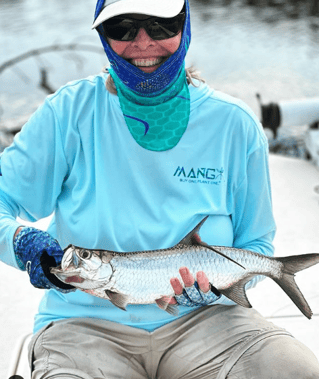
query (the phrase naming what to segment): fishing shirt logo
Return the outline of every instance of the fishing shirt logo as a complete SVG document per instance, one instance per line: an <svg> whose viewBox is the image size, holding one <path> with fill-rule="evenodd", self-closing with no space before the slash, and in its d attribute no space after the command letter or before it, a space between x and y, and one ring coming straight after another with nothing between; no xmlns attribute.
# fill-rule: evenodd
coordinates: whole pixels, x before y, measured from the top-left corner
<svg viewBox="0 0 319 379"><path fill-rule="evenodd" d="M185 168L182 166L178 166L175 171L173 176L179 178L180 182L187 183L199 184L218 185L225 181L224 176L224 171L223 167L219 168Z"/></svg>

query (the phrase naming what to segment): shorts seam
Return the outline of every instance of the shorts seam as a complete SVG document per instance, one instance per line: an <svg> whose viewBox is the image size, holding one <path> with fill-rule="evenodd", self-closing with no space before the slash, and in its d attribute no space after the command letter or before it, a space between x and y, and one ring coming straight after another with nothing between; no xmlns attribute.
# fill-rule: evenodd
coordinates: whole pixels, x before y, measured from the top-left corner
<svg viewBox="0 0 319 379"><path fill-rule="evenodd" d="M228 359L224 364L220 371L219 376L218 374L217 379L227 378L231 372L233 368L238 362L247 352L250 349L255 345L261 342L265 339L273 337L276 335L282 335L294 338L289 332L282 328L278 327L268 327L262 329L243 340L236 348ZM237 356L237 353L242 350L242 353ZM269 332L275 333L267 335L268 331ZM260 336L263 338L255 340ZM251 342L255 342L252 345ZM226 367L230 365L230 367Z"/></svg>
<svg viewBox="0 0 319 379"><path fill-rule="evenodd" d="M45 370L46 370L45 372L46 374L49 370L49 362L50 354L49 350L47 350L44 346L44 336L47 330L46 330L42 333L41 340L41 346L42 350L46 353Z"/></svg>
<svg viewBox="0 0 319 379"><path fill-rule="evenodd" d="M259 335L263 334L265 332L273 330L277 330L277 328L269 327L261 329L259 331L254 333L248 337L244 339L243 340L239 345L233 350L232 355L236 353L240 350L242 349L243 345L245 345L251 341L252 340Z"/></svg>

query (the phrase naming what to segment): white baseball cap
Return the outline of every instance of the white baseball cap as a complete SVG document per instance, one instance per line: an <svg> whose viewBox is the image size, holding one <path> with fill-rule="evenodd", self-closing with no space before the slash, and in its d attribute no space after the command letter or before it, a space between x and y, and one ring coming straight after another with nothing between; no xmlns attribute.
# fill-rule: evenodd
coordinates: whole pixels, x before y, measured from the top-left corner
<svg viewBox="0 0 319 379"><path fill-rule="evenodd" d="M93 29L108 19L121 14L125 14L132 13L150 15L159 17L168 18L173 17L180 13L184 5L184 0L105 0L104 5L99 15L93 23L92 28Z"/></svg>

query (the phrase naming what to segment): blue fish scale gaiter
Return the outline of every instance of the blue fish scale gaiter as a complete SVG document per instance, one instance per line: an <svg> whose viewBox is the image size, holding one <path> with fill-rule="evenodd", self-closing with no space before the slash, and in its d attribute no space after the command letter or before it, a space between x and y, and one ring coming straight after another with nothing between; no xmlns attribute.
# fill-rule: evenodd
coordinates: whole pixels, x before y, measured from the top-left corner
<svg viewBox="0 0 319 379"><path fill-rule="evenodd" d="M109 71L115 84L119 98L121 109L130 133L137 143L144 148L155 151L164 151L175 147L184 134L189 120L190 108L190 96L186 76L184 60L189 47L191 36L189 8L188 0L185 0L186 15L179 47L159 68L152 73L145 73L121 57L113 51L99 30L100 26L96 27L111 67ZM105 0L98 0L95 15L95 20L103 8Z"/></svg>

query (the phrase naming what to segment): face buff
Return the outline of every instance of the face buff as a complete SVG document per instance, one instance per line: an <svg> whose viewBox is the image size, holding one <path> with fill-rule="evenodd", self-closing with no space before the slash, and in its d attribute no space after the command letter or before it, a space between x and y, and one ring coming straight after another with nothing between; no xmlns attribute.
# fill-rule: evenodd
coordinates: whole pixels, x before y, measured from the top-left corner
<svg viewBox="0 0 319 379"><path fill-rule="evenodd" d="M163 151L171 149L176 146L179 141L186 130L189 119L190 109L190 98L188 86L184 69L182 69L178 78L168 90L157 96L146 98L126 89L112 69L109 71L115 83L117 90L122 111L127 125L130 132L137 143L144 148L155 151Z"/></svg>
<svg viewBox="0 0 319 379"><path fill-rule="evenodd" d="M185 0L186 16L180 45L177 51L171 56L156 70L152 73L145 73L116 54L110 47L100 32L99 33L102 43L111 65L109 72L113 79L116 87L122 112L127 126L132 136L139 145L146 149L154 151L163 151L171 149L176 146L182 137L188 125L190 110L190 96L186 76L184 60L189 46L191 36L188 0ZM95 19L101 11L104 1L98 1Z"/></svg>

